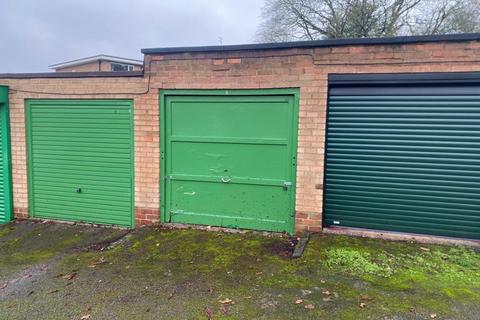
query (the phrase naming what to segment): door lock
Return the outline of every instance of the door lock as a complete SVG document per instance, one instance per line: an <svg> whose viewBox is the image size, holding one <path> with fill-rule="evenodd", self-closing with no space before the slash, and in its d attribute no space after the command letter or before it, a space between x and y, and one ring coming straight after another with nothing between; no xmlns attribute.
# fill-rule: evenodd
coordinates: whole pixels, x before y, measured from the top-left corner
<svg viewBox="0 0 480 320"><path fill-rule="evenodd" d="M286 191L288 191L288 188L292 186L292 182L284 182L283 186L283 190Z"/></svg>

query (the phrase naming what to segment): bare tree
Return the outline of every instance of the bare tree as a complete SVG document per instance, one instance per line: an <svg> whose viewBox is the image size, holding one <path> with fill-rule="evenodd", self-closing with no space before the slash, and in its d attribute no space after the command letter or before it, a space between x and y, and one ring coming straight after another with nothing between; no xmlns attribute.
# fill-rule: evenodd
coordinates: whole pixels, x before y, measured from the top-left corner
<svg viewBox="0 0 480 320"><path fill-rule="evenodd" d="M471 32L480 30L479 26L480 0L266 0L262 15L264 21L258 30L257 37L260 41L281 41L307 39L366 37L387 36L413 34L432 34L462 32Z"/></svg>
<svg viewBox="0 0 480 320"><path fill-rule="evenodd" d="M475 32L480 30L480 0L423 0L419 6L415 10L410 18L409 27L410 34L441 34L467 32Z"/></svg>

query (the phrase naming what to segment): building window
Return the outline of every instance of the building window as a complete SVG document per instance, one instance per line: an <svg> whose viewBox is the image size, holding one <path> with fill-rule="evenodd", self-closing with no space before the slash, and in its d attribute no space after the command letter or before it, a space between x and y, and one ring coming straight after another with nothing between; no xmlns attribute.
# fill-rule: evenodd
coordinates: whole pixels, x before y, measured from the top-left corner
<svg viewBox="0 0 480 320"><path fill-rule="evenodd" d="M117 63L111 63L111 71L117 72L120 71L133 71L134 66L133 65Z"/></svg>

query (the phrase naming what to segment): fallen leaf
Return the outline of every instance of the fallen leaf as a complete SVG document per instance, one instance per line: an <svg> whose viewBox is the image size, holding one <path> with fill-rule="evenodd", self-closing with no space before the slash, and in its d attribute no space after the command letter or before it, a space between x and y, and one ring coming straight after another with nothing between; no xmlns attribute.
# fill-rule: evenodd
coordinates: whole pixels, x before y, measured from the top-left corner
<svg viewBox="0 0 480 320"><path fill-rule="evenodd" d="M361 301L371 301L374 300L367 295L361 295L360 298Z"/></svg>
<svg viewBox="0 0 480 320"><path fill-rule="evenodd" d="M207 319L212 319L213 317L213 312L211 308L207 306L205 309L205 313L207 317Z"/></svg>
<svg viewBox="0 0 480 320"><path fill-rule="evenodd" d="M315 306L312 304L308 304L304 306L304 308L310 310L315 309Z"/></svg>
<svg viewBox="0 0 480 320"><path fill-rule="evenodd" d="M297 299L295 302L295 304L302 304L303 302L303 300L301 299Z"/></svg>
<svg viewBox="0 0 480 320"><path fill-rule="evenodd" d="M77 275L77 273L75 272L68 274L62 276L63 279L70 281L74 279Z"/></svg>
<svg viewBox="0 0 480 320"><path fill-rule="evenodd" d="M86 315L85 315L80 318L80 320L85 320L90 319L91 315L90 317L90 314Z"/></svg>
<svg viewBox="0 0 480 320"><path fill-rule="evenodd" d="M257 272L256 275L259 276L263 274L263 272Z"/></svg>
<svg viewBox="0 0 480 320"><path fill-rule="evenodd" d="M7 283L3 283L5 284L0 285L0 289L5 289L6 288L8 284Z"/></svg>
<svg viewBox="0 0 480 320"><path fill-rule="evenodd" d="M362 303L359 304L359 307L362 309L366 308L367 305L366 304L362 302Z"/></svg>
<svg viewBox="0 0 480 320"><path fill-rule="evenodd" d="M226 298L225 299L218 301L222 304L233 304L235 303L232 299Z"/></svg>
<svg viewBox="0 0 480 320"><path fill-rule="evenodd" d="M437 314L430 314L431 319L436 319L437 318Z"/></svg>
<svg viewBox="0 0 480 320"><path fill-rule="evenodd" d="M329 291L323 291L322 293L326 295L331 295L331 292Z"/></svg>
<svg viewBox="0 0 480 320"><path fill-rule="evenodd" d="M228 306L224 305L222 305L221 304L220 309L224 315L228 315L229 314L229 310Z"/></svg>
<svg viewBox="0 0 480 320"><path fill-rule="evenodd" d="M176 293L176 289L173 289L168 298L168 300L170 300L174 297Z"/></svg>
<svg viewBox="0 0 480 320"><path fill-rule="evenodd" d="M420 247L420 249L427 252L431 250L430 249L425 247Z"/></svg>
<svg viewBox="0 0 480 320"><path fill-rule="evenodd" d="M92 263L92 264L87 267L92 268L94 268L99 265L104 264L109 262L107 261L106 261L104 257L102 257L97 261Z"/></svg>

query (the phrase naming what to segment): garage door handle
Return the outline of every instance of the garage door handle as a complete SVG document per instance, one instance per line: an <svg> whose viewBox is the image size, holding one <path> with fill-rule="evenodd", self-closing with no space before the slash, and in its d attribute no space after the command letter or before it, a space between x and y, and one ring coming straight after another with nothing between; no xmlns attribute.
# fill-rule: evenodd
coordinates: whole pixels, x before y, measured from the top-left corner
<svg viewBox="0 0 480 320"><path fill-rule="evenodd" d="M283 187L284 190L287 191L288 191L288 188L292 186L292 183L290 182L284 182Z"/></svg>
<svg viewBox="0 0 480 320"><path fill-rule="evenodd" d="M223 177L222 176L221 181L225 183L229 183L231 180L231 178L229 177Z"/></svg>

